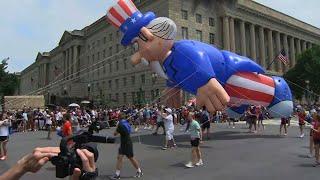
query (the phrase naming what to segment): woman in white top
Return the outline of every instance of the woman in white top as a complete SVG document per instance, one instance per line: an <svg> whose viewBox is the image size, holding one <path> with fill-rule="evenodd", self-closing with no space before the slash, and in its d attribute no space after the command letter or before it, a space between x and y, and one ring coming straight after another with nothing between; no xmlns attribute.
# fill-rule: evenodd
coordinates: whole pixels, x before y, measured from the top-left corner
<svg viewBox="0 0 320 180"><path fill-rule="evenodd" d="M164 121L164 124L166 132L166 138L165 142L164 147L161 148L164 150L165 150L169 147L169 143L171 143L170 147L172 148L176 147L175 141L173 136L174 130L173 118L172 111L170 108L165 108L165 113L162 113L162 117Z"/></svg>
<svg viewBox="0 0 320 180"><path fill-rule="evenodd" d="M1 116L0 123L0 160L6 160L7 158L7 147L6 147L9 137L9 130L10 120L8 119L6 114L5 114Z"/></svg>

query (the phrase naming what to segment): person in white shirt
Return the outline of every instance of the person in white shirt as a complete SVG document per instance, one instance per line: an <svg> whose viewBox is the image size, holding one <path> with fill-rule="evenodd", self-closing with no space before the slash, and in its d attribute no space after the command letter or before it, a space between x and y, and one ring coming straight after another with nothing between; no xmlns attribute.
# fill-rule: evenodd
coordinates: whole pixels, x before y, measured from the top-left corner
<svg viewBox="0 0 320 180"><path fill-rule="evenodd" d="M6 160L7 158L7 148L6 146L9 139L9 130L10 120L7 116L6 114L2 114L4 115L0 116L1 120L0 118L0 160Z"/></svg>
<svg viewBox="0 0 320 180"><path fill-rule="evenodd" d="M46 120L46 128L48 131L47 139L51 140L49 139L51 139L51 134L52 122L53 114L48 112L46 118L45 116Z"/></svg>
<svg viewBox="0 0 320 180"><path fill-rule="evenodd" d="M162 113L162 117L163 119L166 132L166 138L164 146L162 149L165 150L167 149L170 142L171 142L171 148L176 147L176 146L173 135L174 131L174 127L173 120L172 110L169 108L165 108L164 111L166 112Z"/></svg>
<svg viewBox="0 0 320 180"><path fill-rule="evenodd" d="M29 114L25 111L27 110L24 110L22 116L23 116L22 127L23 125L22 129L23 127L23 132L26 132L27 130L28 115Z"/></svg>

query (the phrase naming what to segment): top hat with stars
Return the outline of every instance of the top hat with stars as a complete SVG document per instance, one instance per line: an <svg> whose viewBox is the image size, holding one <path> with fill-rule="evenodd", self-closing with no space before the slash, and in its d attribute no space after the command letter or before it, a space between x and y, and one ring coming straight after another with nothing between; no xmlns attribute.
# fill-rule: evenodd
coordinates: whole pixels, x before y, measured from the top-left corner
<svg viewBox="0 0 320 180"><path fill-rule="evenodd" d="M121 41L121 44L125 46L131 44L132 40L139 35L141 28L149 24L152 20L156 18L155 14L152 12L148 12L144 15L139 11L131 0L118 0L116 4L109 9L107 13L107 18L111 24L120 29L123 34L123 37Z"/></svg>

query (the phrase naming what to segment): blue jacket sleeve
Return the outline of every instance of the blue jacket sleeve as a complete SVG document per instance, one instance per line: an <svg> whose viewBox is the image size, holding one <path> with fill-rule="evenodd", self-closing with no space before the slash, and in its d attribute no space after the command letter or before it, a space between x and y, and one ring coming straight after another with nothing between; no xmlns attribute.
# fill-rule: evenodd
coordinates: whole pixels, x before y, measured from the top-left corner
<svg viewBox="0 0 320 180"><path fill-rule="evenodd" d="M175 82L178 86L184 90L193 94L196 94L198 89L207 83L211 78L215 78L215 74L211 64L208 56L205 52L201 50L201 47L196 46L191 43L186 43L175 47L172 51L171 55L167 58L164 64L165 70L166 68L167 75L171 81Z"/></svg>

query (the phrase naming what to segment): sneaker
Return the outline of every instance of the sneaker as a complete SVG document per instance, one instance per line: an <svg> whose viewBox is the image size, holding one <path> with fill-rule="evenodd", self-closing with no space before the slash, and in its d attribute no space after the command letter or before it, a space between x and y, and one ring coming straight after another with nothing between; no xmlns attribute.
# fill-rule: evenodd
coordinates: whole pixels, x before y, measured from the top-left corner
<svg viewBox="0 0 320 180"><path fill-rule="evenodd" d="M203 166L204 165L202 159L200 159L198 163L194 164L197 166Z"/></svg>
<svg viewBox="0 0 320 180"><path fill-rule="evenodd" d="M306 157L310 158L313 158L313 155L310 154Z"/></svg>
<svg viewBox="0 0 320 180"><path fill-rule="evenodd" d="M1 160L3 161L7 159L7 156L2 156L0 159Z"/></svg>
<svg viewBox="0 0 320 180"><path fill-rule="evenodd" d="M115 180L116 180L120 179L120 175L118 175L114 174L111 178L110 176L110 179Z"/></svg>
<svg viewBox="0 0 320 180"><path fill-rule="evenodd" d="M300 138L302 138L306 135L304 133L300 135Z"/></svg>
<svg viewBox="0 0 320 180"><path fill-rule="evenodd" d="M284 136L287 136L287 133L285 133Z"/></svg>
<svg viewBox="0 0 320 180"><path fill-rule="evenodd" d="M162 147L162 150L167 150L168 147Z"/></svg>
<svg viewBox="0 0 320 180"><path fill-rule="evenodd" d="M313 166L313 167L317 167L320 166L320 162L316 162Z"/></svg>
<svg viewBox="0 0 320 180"><path fill-rule="evenodd" d="M136 172L136 175L133 177L138 178L139 178L143 176L143 173L141 172Z"/></svg>
<svg viewBox="0 0 320 180"><path fill-rule="evenodd" d="M195 166L191 163L193 162L190 162L184 165L188 168L193 168Z"/></svg>

